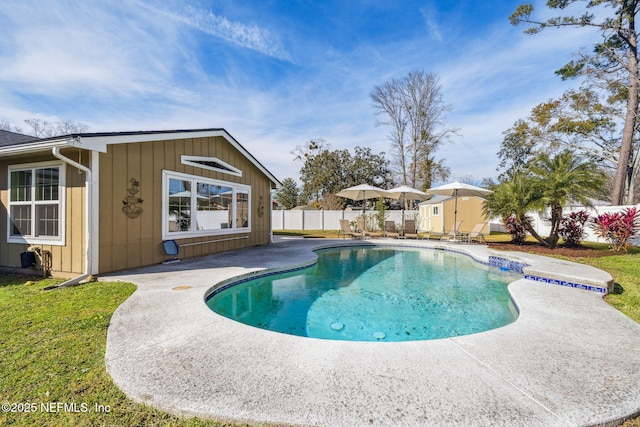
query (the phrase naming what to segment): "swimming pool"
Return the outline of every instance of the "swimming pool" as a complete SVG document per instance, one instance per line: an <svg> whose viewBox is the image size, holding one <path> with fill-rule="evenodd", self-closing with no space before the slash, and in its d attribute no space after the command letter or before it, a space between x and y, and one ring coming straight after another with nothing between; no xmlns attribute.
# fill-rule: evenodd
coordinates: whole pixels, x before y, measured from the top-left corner
<svg viewBox="0 0 640 427"><path fill-rule="evenodd" d="M472 334L500 327L515 321L517 314L507 290L508 283L522 276L481 264L464 255L441 250L351 246L317 250L318 262L302 270L270 275L225 286L207 296L207 305L216 313L249 325L282 333L325 339L363 341L402 341L425 340Z"/></svg>

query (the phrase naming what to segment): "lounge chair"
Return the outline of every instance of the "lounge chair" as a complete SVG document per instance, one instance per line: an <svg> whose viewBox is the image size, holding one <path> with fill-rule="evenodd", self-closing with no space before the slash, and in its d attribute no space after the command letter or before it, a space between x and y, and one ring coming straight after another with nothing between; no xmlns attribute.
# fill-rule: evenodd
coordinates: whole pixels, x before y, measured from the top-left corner
<svg viewBox="0 0 640 427"><path fill-rule="evenodd" d="M366 221L361 217L356 219L357 226L358 228L362 233L362 237L370 236L371 237L381 237L382 233L381 232L371 231L367 230L366 225Z"/></svg>
<svg viewBox="0 0 640 427"><path fill-rule="evenodd" d="M393 238L399 237L400 233L397 231L396 226L394 221L385 221L385 236L388 237L395 237Z"/></svg>
<svg viewBox="0 0 640 427"><path fill-rule="evenodd" d="M440 240L453 241L459 241L460 234L459 230L458 232L460 226L463 221L459 220L460 221L456 221L454 229L449 231L440 238Z"/></svg>
<svg viewBox="0 0 640 427"><path fill-rule="evenodd" d="M484 235L482 231L486 225L486 223L477 223L474 227L469 233L462 236L468 243L472 243L473 241L482 242L486 242Z"/></svg>
<svg viewBox="0 0 640 427"><path fill-rule="evenodd" d="M345 219L341 219L339 220L340 224L340 229L338 235L338 237L342 236L342 238L346 238L344 237L349 236L352 238L361 238L363 234L354 232L351 229L349 220Z"/></svg>
<svg viewBox="0 0 640 427"><path fill-rule="evenodd" d="M432 229L429 229L423 232L424 233L419 233L419 238L424 239L430 240L432 235Z"/></svg>
<svg viewBox="0 0 640 427"><path fill-rule="evenodd" d="M418 238L418 234L416 226L416 221L414 220L405 220L404 234L406 238L413 238L417 239Z"/></svg>

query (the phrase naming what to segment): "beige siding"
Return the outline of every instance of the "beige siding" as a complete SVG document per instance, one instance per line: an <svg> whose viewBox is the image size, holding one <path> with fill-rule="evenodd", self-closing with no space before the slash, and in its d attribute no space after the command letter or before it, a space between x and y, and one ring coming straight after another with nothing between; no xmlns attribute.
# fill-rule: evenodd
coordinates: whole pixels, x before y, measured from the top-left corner
<svg viewBox="0 0 640 427"><path fill-rule="evenodd" d="M458 197L457 204L457 215L456 217L458 221L462 220L463 221L459 229L460 232L470 232L477 223L487 222L486 218L483 214L483 199L476 197ZM445 231L452 230L454 225L455 198L452 198L445 201L444 204Z"/></svg>
<svg viewBox="0 0 640 427"><path fill-rule="evenodd" d="M85 174L66 164L65 189L66 206L61 207L65 212L65 242L64 246L35 244L52 253L52 275L62 277L70 277L80 274L84 271L84 238L85 220L84 213L86 200L85 185ZM26 251L30 245L24 244L7 243L7 227L8 215L7 211L9 198L8 189L8 165L28 164L58 160L50 154L44 153L42 154L34 154L5 158L0 161L0 199L2 203L2 209L0 213L0 267L17 268L21 267L20 254ZM88 165L89 155L85 150L80 157L78 149L68 149L60 151L63 155L76 161L80 159L82 164Z"/></svg>
<svg viewBox="0 0 640 427"><path fill-rule="evenodd" d="M210 236L176 240L180 244L184 244L244 236L249 238L181 247L179 258L186 258L269 243L270 210L269 206L270 180L222 137L211 137L176 140L110 145L107 153L100 154L100 272L114 271L158 263L167 258L162 247L162 171L166 170L242 184L251 185L251 233ZM217 158L243 171L243 176L239 177L195 167L182 165L180 161L180 155L192 155ZM122 201L126 196L132 178L140 182L139 195L142 201L142 215L132 219L124 215ZM261 218L257 211L261 196L264 213Z"/></svg>

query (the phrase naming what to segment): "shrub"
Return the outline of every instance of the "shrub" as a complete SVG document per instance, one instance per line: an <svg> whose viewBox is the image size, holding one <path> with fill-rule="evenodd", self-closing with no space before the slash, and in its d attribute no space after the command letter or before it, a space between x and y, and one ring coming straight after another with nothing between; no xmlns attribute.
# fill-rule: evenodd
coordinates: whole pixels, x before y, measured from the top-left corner
<svg viewBox="0 0 640 427"><path fill-rule="evenodd" d="M375 207L376 211L375 216L375 221L378 230L384 230L384 228L386 217L386 213L387 207L385 203L383 198L379 198L376 202Z"/></svg>
<svg viewBox="0 0 640 427"><path fill-rule="evenodd" d="M606 239L613 251L618 252L622 250L626 250L629 246L628 239L634 235L638 234L640 226L640 219L638 215L637 207L628 208L621 212L600 214L596 217L591 225L597 236Z"/></svg>
<svg viewBox="0 0 640 427"><path fill-rule="evenodd" d="M567 216L563 217L560 223L558 234L564 241L564 246L575 247L580 246L581 241L583 240L585 236L584 227L590 217L587 212L583 210L579 211L573 212Z"/></svg>
<svg viewBox="0 0 640 427"><path fill-rule="evenodd" d="M517 219L516 215L512 214L507 217L503 218L503 222L507 231L511 236L511 241L519 244L524 242L526 238L526 231L522 223Z"/></svg>

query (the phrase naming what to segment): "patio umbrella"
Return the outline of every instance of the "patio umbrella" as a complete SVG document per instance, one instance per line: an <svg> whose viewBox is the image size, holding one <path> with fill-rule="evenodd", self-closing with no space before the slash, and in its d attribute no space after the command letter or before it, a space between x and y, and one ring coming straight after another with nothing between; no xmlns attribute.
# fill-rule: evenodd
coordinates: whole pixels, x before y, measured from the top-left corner
<svg viewBox="0 0 640 427"><path fill-rule="evenodd" d="M382 197L388 197L387 191L377 187L366 184L362 184L355 186L344 189L337 193L336 194L337 196L354 200L365 200L373 198Z"/></svg>
<svg viewBox="0 0 640 427"><path fill-rule="evenodd" d="M421 191L405 185L403 185L392 189L387 190L387 197L398 200L402 200L402 227L404 232L404 224L405 202L407 200L413 201L414 200L424 200L430 197L429 195Z"/></svg>
<svg viewBox="0 0 640 427"><path fill-rule="evenodd" d="M364 200L365 202L368 199L380 197L388 197L388 194L386 190L367 184L361 184L356 186L355 186L344 189L337 193L336 194L337 196L354 200ZM366 209L366 202L363 205L363 219ZM364 229L363 232L364 235Z"/></svg>
<svg viewBox="0 0 640 427"><path fill-rule="evenodd" d="M437 187L431 188L426 191L426 194L451 196L455 197L454 214L454 227L457 221L457 198L460 196L465 197L474 196L483 197L493 193L492 191L479 187L455 181L454 182ZM454 237L455 238L456 229L454 229Z"/></svg>

